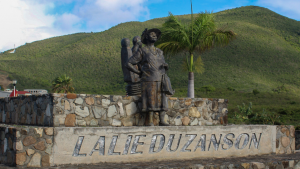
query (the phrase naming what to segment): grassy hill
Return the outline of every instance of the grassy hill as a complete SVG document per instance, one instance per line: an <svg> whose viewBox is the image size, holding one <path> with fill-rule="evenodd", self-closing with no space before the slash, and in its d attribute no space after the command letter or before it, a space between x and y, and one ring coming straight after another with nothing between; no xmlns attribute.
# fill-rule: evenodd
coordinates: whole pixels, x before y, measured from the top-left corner
<svg viewBox="0 0 300 169"><path fill-rule="evenodd" d="M225 26L238 34L238 38L224 48L216 48L201 54L205 67L205 73L195 75L196 97L222 97L229 98L234 95L238 98L237 94L230 94L225 95L219 92L209 94L201 93L198 89L205 85L212 85L220 91L230 87L235 89L237 93L250 93L254 88L264 93L270 92L275 88L284 84L291 91L288 95L279 97L298 97L300 82L300 22L285 17L265 8L253 6L248 6L222 11L214 14L219 26ZM120 42L123 37L132 39L135 35L140 35L145 28L160 28L167 18L158 18L143 22L132 22L122 23L108 30L97 33L80 33L52 38L27 44L16 49L14 54L5 53L0 55L0 70L8 73L11 79L18 79L18 89L31 88L44 88L50 90L52 80L56 77L65 73L73 79L76 93L122 94L126 94L124 90L126 84L123 81L120 59L121 46ZM169 72L173 87L177 92L175 96L185 96L187 88L187 73L180 70L184 54L179 55L168 58ZM246 99L237 99L233 106L250 100L246 95L241 97ZM190 22L190 15L177 16L183 22ZM267 96L268 100L276 96Z"/></svg>

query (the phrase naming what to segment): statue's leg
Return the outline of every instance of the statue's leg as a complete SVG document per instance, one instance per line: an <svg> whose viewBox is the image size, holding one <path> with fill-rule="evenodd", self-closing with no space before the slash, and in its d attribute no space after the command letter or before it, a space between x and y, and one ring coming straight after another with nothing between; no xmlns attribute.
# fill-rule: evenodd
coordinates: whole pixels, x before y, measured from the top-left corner
<svg viewBox="0 0 300 169"><path fill-rule="evenodd" d="M166 113L166 111L162 111L159 113L160 121L160 126L169 126L169 124L165 122L164 118Z"/></svg>
<svg viewBox="0 0 300 169"><path fill-rule="evenodd" d="M154 112L153 111L149 111L151 112L148 112L149 117L149 121L148 126L154 126L153 121Z"/></svg>

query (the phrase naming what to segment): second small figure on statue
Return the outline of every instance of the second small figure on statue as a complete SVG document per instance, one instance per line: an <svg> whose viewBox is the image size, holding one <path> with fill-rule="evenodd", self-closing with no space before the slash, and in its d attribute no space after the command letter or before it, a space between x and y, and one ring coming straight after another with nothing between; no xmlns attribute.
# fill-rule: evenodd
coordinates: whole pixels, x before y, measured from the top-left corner
<svg viewBox="0 0 300 169"><path fill-rule="evenodd" d="M145 29L142 34L141 41L145 46L137 50L128 60L126 67L131 71L140 75L141 79L141 87L142 107L142 111L148 113L149 120L148 125L150 126L154 126L153 121L153 117L155 112L159 112L160 125L166 126L170 125L164 121L165 114L168 110L168 106L166 94L173 94L169 78L166 74L166 70L168 70L168 65L165 61L163 54L163 51L153 45L161 36L161 31L155 28L149 30ZM135 64L140 64L141 70L136 69ZM165 91L166 88L169 89L169 93Z"/></svg>

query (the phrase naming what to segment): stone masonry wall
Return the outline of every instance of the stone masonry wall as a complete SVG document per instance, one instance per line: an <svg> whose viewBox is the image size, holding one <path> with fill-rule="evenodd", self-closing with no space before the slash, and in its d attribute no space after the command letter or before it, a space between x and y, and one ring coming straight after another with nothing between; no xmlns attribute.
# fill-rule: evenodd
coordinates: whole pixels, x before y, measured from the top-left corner
<svg viewBox="0 0 300 169"><path fill-rule="evenodd" d="M9 127L1 126L0 129L1 138L0 143L0 163L12 166L18 165L16 166L35 167L50 167L50 157L52 153L53 141L53 128L35 127L21 126L17 127L13 126Z"/></svg>
<svg viewBox="0 0 300 169"><path fill-rule="evenodd" d="M54 119L53 123L55 127L60 126L72 127L79 126L142 126L147 125L145 122L147 117L145 113L141 112L141 98L136 96L99 95L79 94L53 94L53 111ZM166 114L165 121L171 125L181 126L185 126L189 125L193 126L210 125L221 125L227 123L227 100L221 99L193 98L195 99L168 97L169 110ZM154 120L154 125L159 125L159 117L156 113Z"/></svg>
<svg viewBox="0 0 300 169"><path fill-rule="evenodd" d="M290 125L280 125L282 126L277 126L276 131L277 129L276 138L276 154L290 154L295 152L295 130L294 126Z"/></svg>
<svg viewBox="0 0 300 169"><path fill-rule="evenodd" d="M53 104L53 100L52 96L48 95L42 95L40 96L32 96L26 97L24 96L20 97L16 97L0 99L0 123L11 124L24 124L28 125L49 126L53 126L53 109L52 111Z"/></svg>

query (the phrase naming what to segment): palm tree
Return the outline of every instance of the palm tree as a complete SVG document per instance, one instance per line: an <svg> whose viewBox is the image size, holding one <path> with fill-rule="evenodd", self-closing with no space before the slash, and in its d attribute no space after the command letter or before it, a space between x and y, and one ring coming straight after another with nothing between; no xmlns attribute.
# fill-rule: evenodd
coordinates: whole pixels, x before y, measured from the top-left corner
<svg viewBox="0 0 300 169"><path fill-rule="evenodd" d="M194 21L192 7L192 1L191 3L191 24L182 24L170 11L167 21L163 24L162 29L162 35L160 39L157 44L157 47L163 50L166 55L172 55L184 52L188 53L184 62L184 66L188 71L188 92L187 96L194 99L194 70L198 73L204 73L204 65L200 56L199 55L194 64L194 51L201 53L207 50L216 46L222 46L227 44L237 36L233 31L225 31L224 28L217 29L214 21L214 17L212 13L207 12L203 13L199 13Z"/></svg>
<svg viewBox="0 0 300 169"><path fill-rule="evenodd" d="M71 93L75 91L74 87L72 87L72 79L65 74L62 75L54 79L52 83L52 91L55 93Z"/></svg>

